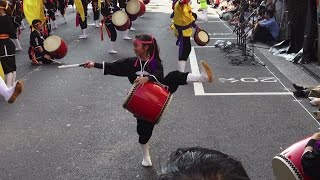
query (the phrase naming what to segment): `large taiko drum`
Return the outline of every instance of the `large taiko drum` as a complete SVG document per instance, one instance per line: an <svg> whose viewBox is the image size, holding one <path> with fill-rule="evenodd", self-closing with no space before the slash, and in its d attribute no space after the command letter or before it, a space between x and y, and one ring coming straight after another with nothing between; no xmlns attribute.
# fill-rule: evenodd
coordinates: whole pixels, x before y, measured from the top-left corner
<svg viewBox="0 0 320 180"><path fill-rule="evenodd" d="M274 174L277 180L311 180L311 178L303 174L302 166L301 161L304 150L306 145L311 138L312 137L308 137L308 138L302 140L292 145L281 153L273 158L272 162L272 166Z"/></svg>
<svg viewBox="0 0 320 180"><path fill-rule="evenodd" d="M172 98L171 93L164 87L160 85L151 82L147 82L142 86L133 85L126 98L123 104L123 107L132 113L137 117L147 121L151 123L155 124L159 123L164 113L168 107Z"/></svg>
<svg viewBox="0 0 320 180"><path fill-rule="evenodd" d="M63 40L59 37L55 35L50 35L52 36L47 37L44 42L44 49L53 57L51 58L57 59L61 59L65 57L68 51L68 49L67 45L64 40Z"/></svg>
<svg viewBox="0 0 320 180"><path fill-rule="evenodd" d="M138 0L129 0L127 3L126 7L126 11L129 15L138 17L143 15L145 13L146 9L146 7L144 3Z"/></svg>
<svg viewBox="0 0 320 180"><path fill-rule="evenodd" d="M130 23L131 23L129 18L126 12L122 11L116 11L112 16L112 22L115 26L117 30L121 31L125 31L130 28Z"/></svg>
<svg viewBox="0 0 320 180"><path fill-rule="evenodd" d="M197 45L198 44L200 46L204 46L208 44L210 42L210 38L208 33L205 30L201 29L197 29L195 33L194 34L194 39Z"/></svg>

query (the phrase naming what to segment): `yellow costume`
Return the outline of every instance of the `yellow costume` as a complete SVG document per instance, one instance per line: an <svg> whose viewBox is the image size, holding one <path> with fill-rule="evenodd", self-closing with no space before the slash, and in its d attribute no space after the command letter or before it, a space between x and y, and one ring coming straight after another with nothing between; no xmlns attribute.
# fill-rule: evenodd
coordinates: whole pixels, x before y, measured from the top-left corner
<svg viewBox="0 0 320 180"><path fill-rule="evenodd" d="M174 6L174 10L173 23L171 26L171 28L175 31L175 35L178 36L178 31L174 25L180 26L190 26L188 29L182 30L183 37L191 37L192 35L192 26L191 26L190 25L194 23L195 19L193 15L192 14L190 3L184 4L177 2Z"/></svg>

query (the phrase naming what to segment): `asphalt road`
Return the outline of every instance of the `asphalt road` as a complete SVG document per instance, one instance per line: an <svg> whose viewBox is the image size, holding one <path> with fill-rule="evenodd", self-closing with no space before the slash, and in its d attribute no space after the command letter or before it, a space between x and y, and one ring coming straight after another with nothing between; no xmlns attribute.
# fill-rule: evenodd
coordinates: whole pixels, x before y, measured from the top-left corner
<svg viewBox="0 0 320 180"><path fill-rule="evenodd" d="M25 91L15 104L9 105L5 101L0 101L0 179L34 180L65 179L114 179L129 180L134 179L149 180L156 179L170 153L180 147L200 146L222 151L242 161L251 179L256 180L265 180L274 179L270 162L274 156L293 143L316 131L320 126L309 113L313 110L305 99L297 101L290 93L291 82L262 54L256 50L257 57L267 66L255 65L235 66L230 64L224 53L212 46L216 38L233 38L230 29L212 14L209 23L198 23L212 35L210 46L203 48L194 47L187 69L197 71L197 62L204 58L213 66L216 76L214 84L199 84L183 86L176 92L167 112L160 124L156 126L151 142L151 152L154 168L144 168L140 165L142 158L140 147L137 141L136 122L132 115L122 108L122 103L131 86L126 78L104 76L99 69L85 70L80 68L60 70L55 64L44 66L31 66L27 54L29 38L29 29L22 31L21 40L24 50L17 53L18 77L25 81ZM80 63L88 59L99 62L106 61L110 62L120 58L133 56L132 42L123 40L120 32L116 47L120 54L112 55L107 54L109 40L100 41L100 30L90 25L88 40L77 40L81 29L75 27L75 13L68 9L68 23L64 24L58 15L58 29L53 32L63 38L69 45L68 55L61 61L66 64ZM158 41L166 73L176 69L178 48L175 44L175 38L168 29L170 22L170 5L166 2L152 1L148 7L148 11L144 17L134 22L135 32L129 32L132 38L135 34L146 33L153 34ZM89 19L89 24L93 23L93 15Z"/></svg>

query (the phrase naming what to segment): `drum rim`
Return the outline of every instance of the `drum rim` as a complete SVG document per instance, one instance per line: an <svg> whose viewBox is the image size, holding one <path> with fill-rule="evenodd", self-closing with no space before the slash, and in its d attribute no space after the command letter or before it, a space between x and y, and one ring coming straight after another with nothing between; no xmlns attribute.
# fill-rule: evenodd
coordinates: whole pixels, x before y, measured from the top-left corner
<svg viewBox="0 0 320 180"><path fill-rule="evenodd" d="M62 40L59 36L55 35L51 35L45 39L43 43L43 48L48 52L53 52L57 50L58 50L62 43L61 42ZM56 49L52 50L49 51L48 48L48 44L49 46L48 41L48 40L53 39L51 38L56 38L60 40L60 44L59 47L58 45ZM50 39L48 39L49 37Z"/></svg>
<svg viewBox="0 0 320 180"><path fill-rule="evenodd" d="M141 8L141 5L140 1L136 0L132 0L128 1L126 7L126 11L129 13L127 14L135 15L139 13ZM133 13L129 12L127 8L129 3L131 4L135 3L139 4L139 8L137 12Z"/></svg>
<svg viewBox="0 0 320 180"><path fill-rule="evenodd" d="M168 107L171 103L173 96L170 92L169 95L166 101L164 106L161 111L158 118L157 119L156 125L157 124L161 121L161 120L163 116L165 113L166 111L167 113Z"/></svg>
<svg viewBox="0 0 320 180"><path fill-rule="evenodd" d="M126 12L120 11L116 11L112 16L111 20L114 25L120 27L118 26L123 26L127 24L128 22L129 19L130 21L129 17ZM115 14L120 14L120 13L125 15L127 18L127 20L124 24L120 25L116 25L118 24L114 22Z"/></svg>
<svg viewBox="0 0 320 180"><path fill-rule="evenodd" d="M132 97L137 88L137 84L136 83L134 84L133 85L130 89L124 102L122 106L126 109L128 105L129 99L130 101Z"/></svg>
<svg viewBox="0 0 320 180"><path fill-rule="evenodd" d="M194 39L197 45L202 46L203 46L207 45L210 41L210 37L208 32L202 29L198 30L194 33ZM198 37L198 35L200 31L201 31L205 32L208 36L208 41L206 42L201 41Z"/></svg>
<svg viewBox="0 0 320 180"><path fill-rule="evenodd" d="M278 160L286 165L287 165L288 168L296 178L298 180L303 180L303 176L302 175L297 168L291 161L291 160L286 157L283 155L280 154L276 156L272 159L274 160Z"/></svg>

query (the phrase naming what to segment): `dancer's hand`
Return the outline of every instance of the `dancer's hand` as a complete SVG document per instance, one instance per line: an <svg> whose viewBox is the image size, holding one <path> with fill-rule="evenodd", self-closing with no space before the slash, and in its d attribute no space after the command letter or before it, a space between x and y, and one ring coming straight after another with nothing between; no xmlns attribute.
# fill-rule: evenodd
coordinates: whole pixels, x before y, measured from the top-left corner
<svg viewBox="0 0 320 180"><path fill-rule="evenodd" d="M50 55L46 54L44 56L45 59L50 60L51 60L51 59Z"/></svg>
<svg viewBox="0 0 320 180"><path fill-rule="evenodd" d="M315 133L311 138L311 139L320 140L320 133Z"/></svg>
<svg viewBox="0 0 320 180"><path fill-rule="evenodd" d="M137 78L134 82L139 86L143 86L145 83L149 81L149 78L147 77L137 77Z"/></svg>
<svg viewBox="0 0 320 180"><path fill-rule="evenodd" d="M85 61L84 68L90 68L94 67L94 62L92 61L87 61L86 63Z"/></svg>

